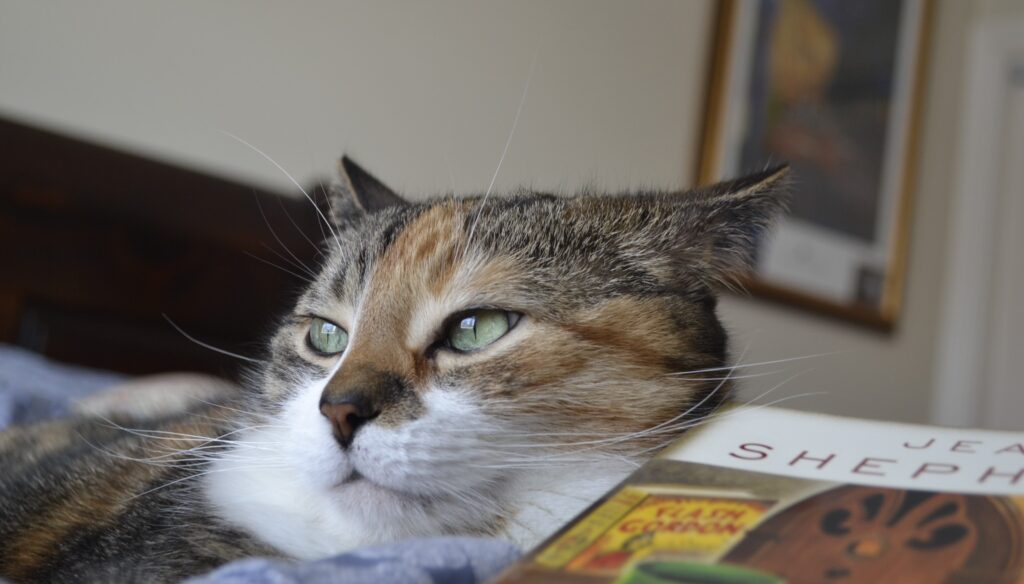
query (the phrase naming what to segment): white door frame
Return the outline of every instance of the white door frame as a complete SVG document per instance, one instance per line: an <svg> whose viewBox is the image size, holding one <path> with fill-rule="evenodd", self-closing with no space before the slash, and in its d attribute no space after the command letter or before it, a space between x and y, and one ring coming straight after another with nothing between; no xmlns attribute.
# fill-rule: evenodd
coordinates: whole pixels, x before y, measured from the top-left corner
<svg viewBox="0 0 1024 584"><path fill-rule="evenodd" d="M1013 84L1013 67L1024 61L1024 22L978 19L969 31L966 80L956 187L953 194L944 287L933 377L932 422L953 426L983 426L985 422L985 401L998 397L986 395L985 371L988 342L991 337L989 308L993 295L993 273L991 261L996 251L996 236L1000 206L1000 164L1005 160L992 154L1000 151L1004 138L1002 121L1006 106L1005 100Z"/></svg>

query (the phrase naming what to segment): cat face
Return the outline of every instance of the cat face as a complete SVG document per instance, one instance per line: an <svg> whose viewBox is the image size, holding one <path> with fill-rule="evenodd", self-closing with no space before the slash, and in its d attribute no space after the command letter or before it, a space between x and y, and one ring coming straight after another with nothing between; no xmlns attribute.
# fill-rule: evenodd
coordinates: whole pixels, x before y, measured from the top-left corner
<svg viewBox="0 0 1024 584"><path fill-rule="evenodd" d="M361 489L365 495L413 500L496 496L519 473L563 472L579 462L646 458L716 406L728 395L727 370L695 375L687 373L726 365L726 335L715 314L715 287L748 264L756 242L781 205L779 195L785 169L774 169L740 180L693 192L561 197L533 192L408 204L348 159L343 160L345 184L334 188L332 234L325 242L326 259L315 283L303 294L271 343L271 358L259 377L259 408L283 430L279 442L306 481L323 489Z"/></svg>

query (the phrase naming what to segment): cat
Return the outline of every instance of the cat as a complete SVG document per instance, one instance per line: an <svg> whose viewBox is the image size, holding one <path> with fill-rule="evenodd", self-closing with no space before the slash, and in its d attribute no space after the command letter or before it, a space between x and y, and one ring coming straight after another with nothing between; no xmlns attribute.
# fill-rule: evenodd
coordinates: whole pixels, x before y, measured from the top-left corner
<svg viewBox="0 0 1024 584"><path fill-rule="evenodd" d="M201 403L177 415L135 418L78 417L0 432L0 576L14 582L177 581L235 559L255 555L305 559L327 556L360 546L418 536L465 534L506 538L525 548L540 541L699 420L706 419L729 395L727 335L716 314L716 291L750 266L759 239L784 206L786 168L772 168L737 180L691 191L562 196L527 191L501 196L444 197L419 204L406 201L348 158L342 158L341 177L321 215L330 226L318 275L283 319L238 399Z"/></svg>

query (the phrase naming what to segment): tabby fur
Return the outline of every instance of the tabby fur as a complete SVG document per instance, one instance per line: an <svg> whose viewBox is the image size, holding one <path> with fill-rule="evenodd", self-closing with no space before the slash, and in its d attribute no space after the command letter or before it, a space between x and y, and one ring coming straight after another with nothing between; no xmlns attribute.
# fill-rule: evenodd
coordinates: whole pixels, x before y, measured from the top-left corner
<svg viewBox="0 0 1024 584"><path fill-rule="evenodd" d="M729 394L727 336L716 315L716 290L750 265L755 246L782 205L785 169L776 167L739 180L692 191L563 196L527 191L501 196L446 197L409 204L347 158L342 161L342 181L331 190L330 227L318 275L280 325L238 399L198 406L166 418L82 418L8 430L0 435L0 576L16 582L173 582L234 559L253 555L316 558L364 545L417 536L467 534L506 537L525 547L536 543L694 423L715 410ZM492 345L471 353L454 353L438 343L451 316L471 308L499 308L523 315L511 330ZM372 402L379 414L359 429L348 447L341 446L318 407L322 400L357 394ZM341 356L317 356L306 341L312 317L326 318L349 331L349 344Z"/></svg>

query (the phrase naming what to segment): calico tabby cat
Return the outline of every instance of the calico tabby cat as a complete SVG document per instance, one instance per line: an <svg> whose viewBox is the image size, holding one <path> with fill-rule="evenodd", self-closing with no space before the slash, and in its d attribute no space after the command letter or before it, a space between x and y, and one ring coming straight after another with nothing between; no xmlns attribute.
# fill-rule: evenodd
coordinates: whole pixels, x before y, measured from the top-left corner
<svg viewBox="0 0 1024 584"><path fill-rule="evenodd" d="M281 323L241 399L203 404L177 416L144 420L81 418L10 430L0 436L0 576L15 582L173 582L240 557L259 555L314 559L358 546L416 536L466 534L499 536L528 547L558 527L695 421L711 413L728 395L727 336L716 316L716 288L748 265L757 240L780 209L785 169L777 168L697 191L561 197L536 192L407 203L364 170L343 158L343 182L333 189L331 225L320 274ZM719 375L685 373L711 369Z"/></svg>

